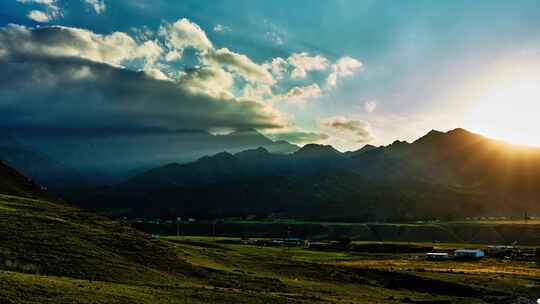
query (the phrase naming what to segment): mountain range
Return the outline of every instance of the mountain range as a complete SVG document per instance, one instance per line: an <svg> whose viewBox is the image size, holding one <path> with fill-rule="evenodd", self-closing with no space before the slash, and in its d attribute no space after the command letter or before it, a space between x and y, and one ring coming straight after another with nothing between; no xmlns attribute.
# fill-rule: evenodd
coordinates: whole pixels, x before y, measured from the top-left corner
<svg viewBox="0 0 540 304"><path fill-rule="evenodd" d="M63 130L3 130L0 134L0 159L54 191L60 193L76 188L107 184L120 182L137 173L173 162L188 162L193 161L205 155L226 151L233 153L252 148L263 147L274 153L290 153L296 151L299 147L284 141L273 141L253 129L240 130L224 135L214 135L204 131L186 130L175 132L151 129L136 132L128 130L118 131L116 135L104 135L99 131L77 134Z"/></svg>
<svg viewBox="0 0 540 304"><path fill-rule="evenodd" d="M254 215L264 217L274 214L290 217L326 220L349 220L353 221L435 219L444 219L480 216L517 216L540 213L540 149L512 145L483 137L461 128L446 132L432 131L412 143L398 141L383 147L366 146L357 151L342 153L330 146L309 144L290 154L274 154L264 148L251 149L233 154L225 152L203 157L194 162L183 164L174 163L152 169L136 175L124 182L73 195L73 199L84 207L99 210L122 210L121 214L130 216L151 215L187 216L213 218Z"/></svg>

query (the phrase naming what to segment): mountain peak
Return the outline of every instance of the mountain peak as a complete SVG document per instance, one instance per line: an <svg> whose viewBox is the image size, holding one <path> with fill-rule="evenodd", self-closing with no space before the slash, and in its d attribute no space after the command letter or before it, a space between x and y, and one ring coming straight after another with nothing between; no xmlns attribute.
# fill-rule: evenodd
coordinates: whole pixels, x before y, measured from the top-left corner
<svg viewBox="0 0 540 304"><path fill-rule="evenodd" d="M444 134L445 133L437 130L433 129L427 133L426 136L436 136Z"/></svg>
<svg viewBox="0 0 540 304"><path fill-rule="evenodd" d="M368 144L365 145L361 148L358 150L356 151L363 151L361 152L372 150L378 147L376 147L376 146Z"/></svg>
<svg viewBox="0 0 540 304"><path fill-rule="evenodd" d="M313 157L321 157L336 156L342 154L330 145L308 144L307 144L294 153L294 155Z"/></svg>
<svg viewBox="0 0 540 304"><path fill-rule="evenodd" d="M431 142L431 141L441 137L442 135L443 137L446 133L436 130L433 129L430 131L425 135L421 137L414 141L414 143L422 143Z"/></svg>
<svg viewBox="0 0 540 304"><path fill-rule="evenodd" d="M478 136L478 135L465 129L461 128L456 128L447 132L446 133L446 134L451 135L457 135L474 136Z"/></svg>
<svg viewBox="0 0 540 304"><path fill-rule="evenodd" d="M410 144L406 141L395 140L390 146L396 147L397 146L402 146Z"/></svg>
<svg viewBox="0 0 540 304"><path fill-rule="evenodd" d="M233 157L235 156L228 152L221 152L211 156L207 155L199 159L197 162L220 161L225 161L235 158Z"/></svg>
<svg viewBox="0 0 540 304"><path fill-rule="evenodd" d="M376 149L377 147L373 145L367 144L365 145L359 149L352 151L348 151L344 153L346 156L351 157L355 157L360 155L366 152Z"/></svg>
<svg viewBox="0 0 540 304"><path fill-rule="evenodd" d="M235 156L240 157L244 157L248 156L250 157L263 156L271 153L265 148L263 147L259 147L255 149L250 149L236 153Z"/></svg>

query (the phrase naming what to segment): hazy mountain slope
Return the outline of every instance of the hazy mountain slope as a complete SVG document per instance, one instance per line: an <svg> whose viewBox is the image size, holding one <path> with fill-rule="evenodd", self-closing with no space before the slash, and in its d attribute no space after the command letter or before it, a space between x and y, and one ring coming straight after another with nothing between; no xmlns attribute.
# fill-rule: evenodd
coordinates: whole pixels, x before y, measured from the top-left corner
<svg viewBox="0 0 540 304"><path fill-rule="evenodd" d="M100 131L75 135L60 131L39 132L20 130L15 132L19 141L32 150L59 160L67 166L75 169L79 172L90 182L97 184L117 183L146 170L171 163L185 163L193 161L205 155L210 155L224 151L234 153L253 148L264 147L274 153L291 153L297 150L298 146L282 141L274 142L255 130L251 129L237 131L226 135L213 135L207 132L191 130L172 132L151 129L141 131L137 133L127 130L111 135L104 136Z"/></svg>
<svg viewBox="0 0 540 304"><path fill-rule="evenodd" d="M0 136L0 158L9 165L41 184L46 186L52 190L61 191L67 188L85 186L85 181L77 171L58 161L52 159L44 154L37 152L22 144L12 137L2 133Z"/></svg>
<svg viewBox="0 0 540 304"><path fill-rule="evenodd" d="M309 175L315 174L325 169L335 167L344 160L343 155L330 146L310 144L303 147L294 153L289 155L271 153L263 147L232 154L224 152L211 156L205 156L195 162L186 164L171 164L149 170L130 179L126 182L118 185L121 189L137 191L153 189L168 185L189 185L214 184L257 177L286 176Z"/></svg>

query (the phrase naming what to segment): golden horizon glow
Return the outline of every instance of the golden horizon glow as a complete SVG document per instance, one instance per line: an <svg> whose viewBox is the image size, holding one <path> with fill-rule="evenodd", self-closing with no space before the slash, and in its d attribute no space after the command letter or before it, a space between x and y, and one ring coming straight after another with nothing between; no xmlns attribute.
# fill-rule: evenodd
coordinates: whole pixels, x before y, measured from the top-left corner
<svg viewBox="0 0 540 304"><path fill-rule="evenodd" d="M478 94L471 100L471 106L465 114L465 124L470 130L492 138L505 141L509 143L516 144L534 146L540 146L540 75L522 74L517 74L510 73L502 75L479 90Z"/></svg>

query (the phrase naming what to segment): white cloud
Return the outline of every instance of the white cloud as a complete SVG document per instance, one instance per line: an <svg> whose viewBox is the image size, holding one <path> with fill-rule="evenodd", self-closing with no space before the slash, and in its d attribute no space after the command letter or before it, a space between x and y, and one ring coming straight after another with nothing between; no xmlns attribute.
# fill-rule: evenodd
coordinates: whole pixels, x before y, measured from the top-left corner
<svg viewBox="0 0 540 304"><path fill-rule="evenodd" d="M106 11L106 5L104 1L105 0L84 0L85 4L92 8L94 10L96 14L100 14Z"/></svg>
<svg viewBox="0 0 540 304"><path fill-rule="evenodd" d="M264 67L271 72L274 77L278 80L279 80L283 79L284 75L284 74L287 70L288 62L282 58L280 57L275 57L277 58L273 58L271 62L263 64L263 68Z"/></svg>
<svg viewBox="0 0 540 304"><path fill-rule="evenodd" d="M18 2L24 4L35 4L44 6L45 11L41 10L34 10L30 11L27 15L28 18L37 22L44 23L50 22L52 20L62 16L62 13L60 9L57 4L57 0L15 0Z"/></svg>
<svg viewBox="0 0 540 304"><path fill-rule="evenodd" d="M371 141L374 139L371 129L371 127L369 123L365 121L356 119L352 119L342 116L337 116L324 119L320 121L320 127L326 129L331 130L339 135L346 135L353 136L353 140L359 143L363 143Z"/></svg>
<svg viewBox="0 0 540 304"><path fill-rule="evenodd" d="M376 109L377 105L377 101L375 100L369 100L364 103L364 110L368 113L373 113Z"/></svg>
<svg viewBox="0 0 540 304"><path fill-rule="evenodd" d="M249 99L261 101L268 99L272 99L274 95L273 94L271 86L263 84L251 84L249 83L244 86L243 95L243 97Z"/></svg>
<svg viewBox="0 0 540 304"><path fill-rule="evenodd" d="M264 134L270 138L274 140L286 140L284 141L300 144L319 142L326 140L330 137L326 134L322 133L311 132L298 129L293 127L294 128L286 128L273 132L265 132Z"/></svg>
<svg viewBox="0 0 540 304"><path fill-rule="evenodd" d="M361 62L351 57L341 57L336 63L332 64L332 72L327 78L327 84L331 87L336 87L338 78L351 76L356 70L360 69L363 65Z"/></svg>
<svg viewBox="0 0 540 304"><path fill-rule="evenodd" d="M202 61L207 64L225 67L243 77L247 81L273 85L275 81L273 77L264 66L254 63L250 58L245 55L233 52L226 48L216 49L205 53L201 57Z"/></svg>
<svg viewBox="0 0 540 304"><path fill-rule="evenodd" d="M217 100L227 100L237 102L247 101L256 103L263 108L266 113L263 118L276 117L283 118L283 113L273 112L272 106L273 102L282 100L294 104L303 104L311 99L319 98L323 94L320 84L310 82L295 86L284 92L283 89L291 86L276 86L277 80L281 80L288 75L293 78L305 78L308 72L327 69L331 66L334 79L351 75L363 65L353 58L345 57L332 64L328 59L321 55L312 56L305 52L292 54L286 59L278 57L264 64L258 64L247 56L224 48L216 49L201 28L196 24L184 18L171 24L163 23L156 34L148 29L141 31L134 30L133 37L123 32L115 32L108 34L97 34L88 30L61 26L40 27L32 29L21 26L11 25L3 28L0 37L0 59L16 55L23 59L44 56L48 58L59 58L61 62L64 57L77 58L110 65L116 68L123 67L138 71L147 78L169 83L182 89L184 94L204 95ZM194 48L199 61L194 68L178 69L168 62L182 58L183 51L187 48ZM93 69L76 68L71 73L78 79L90 79L96 74ZM54 0L37 0L54 2ZM55 82L53 76L50 81ZM274 95L274 91L281 92Z"/></svg>
<svg viewBox="0 0 540 304"><path fill-rule="evenodd" d="M155 41L146 41L140 45L136 48L136 52L135 57L140 58L144 58L146 62L145 63L145 68L153 68L157 60L162 56L163 50L159 44Z"/></svg>
<svg viewBox="0 0 540 304"><path fill-rule="evenodd" d="M265 35L266 40L267 40L277 45L283 45L284 43L284 42L281 36L279 36L276 32L268 31L270 32L266 32Z"/></svg>
<svg viewBox="0 0 540 304"><path fill-rule="evenodd" d="M229 92L234 83L233 75L219 67L210 66L196 69L187 72L181 77L180 82L182 86L194 92L204 93L216 97L226 96L226 97L230 98L234 95Z"/></svg>
<svg viewBox="0 0 540 304"><path fill-rule="evenodd" d="M231 31L230 27L221 24L217 24L213 27L213 31L217 33L220 33L227 32Z"/></svg>
<svg viewBox="0 0 540 304"><path fill-rule="evenodd" d="M37 10L33 10L28 13L27 17L32 20L37 21L35 22L45 23L49 22L51 20L51 16L41 11Z"/></svg>
<svg viewBox="0 0 540 304"><path fill-rule="evenodd" d="M202 68L191 73L187 72L179 81L163 81L169 78L159 70L150 68L140 72L112 64L135 58L151 58L157 54L153 44L138 44L126 34L120 33L101 35L85 30L57 26L30 28L14 25L0 27L0 68L2 72L0 84L0 113L12 113L0 121L0 127L61 128L68 126L74 130L100 128L122 129L127 128L164 128L170 130L184 129L249 128L282 128L280 113L270 107L259 102L222 94L211 94L210 90L229 87L232 82L232 74L215 67ZM198 91L192 89L198 86L207 86Z"/></svg>
<svg viewBox="0 0 540 304"><path fill-rule="evenodd" d="M278 97L278 99L284 100L296 104L304 104L307 100L317 98L321 96L322 92L320 88L317 84L313 83L313 84L305 86L297 86L292 88L285 94Z"/></svg>
<svg viewBox="0 0 540 304"><path fill-rule="evenodd" d="M144 73L150 77L158 80L171 81L172 81L171 79L160 70L155 68L147 68L143 70Z"/></svg>
<svg viewBox="0 0 540 304"><path fill-rule="evenodd" d="M124 61L136 59L144 59L147 64L155 61L161 51L160 47L154 42L147 42L139 44L127 34L120 32L115 32L108 35L96 34L90 31L83 29L59 26L42 27L34 29L30 29L23 26L11 25L3 29L3 34L0 38L0 45L4 45L4 52L11 53L24 54L29 56L45 54L52 57L74 57L83 58L97 62L107 63L113 65L121 65ZM16 49L9 49L16 46Z"/></svg>
<svg viewBox="0 0 540 304"><path fill-rule="evenodd" d="M168 63L169 62L181 59L182 55L182 53L177 51L178 50L173 50L166 53L165 59Z"/></svg>
<svg viewBox="0 0 540 304"><path fill-rule="evenodd" d="M304 78L307 76L307 72L314 70L325 70L328 66L328 59L320 55L312 56L305 52L300 53L293 53L287 60L288 63L294 67L293 71L291 72L291 76L293 79Z"/></svg>
<svg viewBox="0 0 540 304"><path fill-rule="evenodd" d="M181 57L184 49L187 48L193 48L203 52L213 48L213 46L203 30L196 24L185 18L182 18L172 24L166 23L160 26L158 33L166 40L165 43L170 50L169 53L172 53L173 55L166 54L170 58L177 58Z"/></svg>

